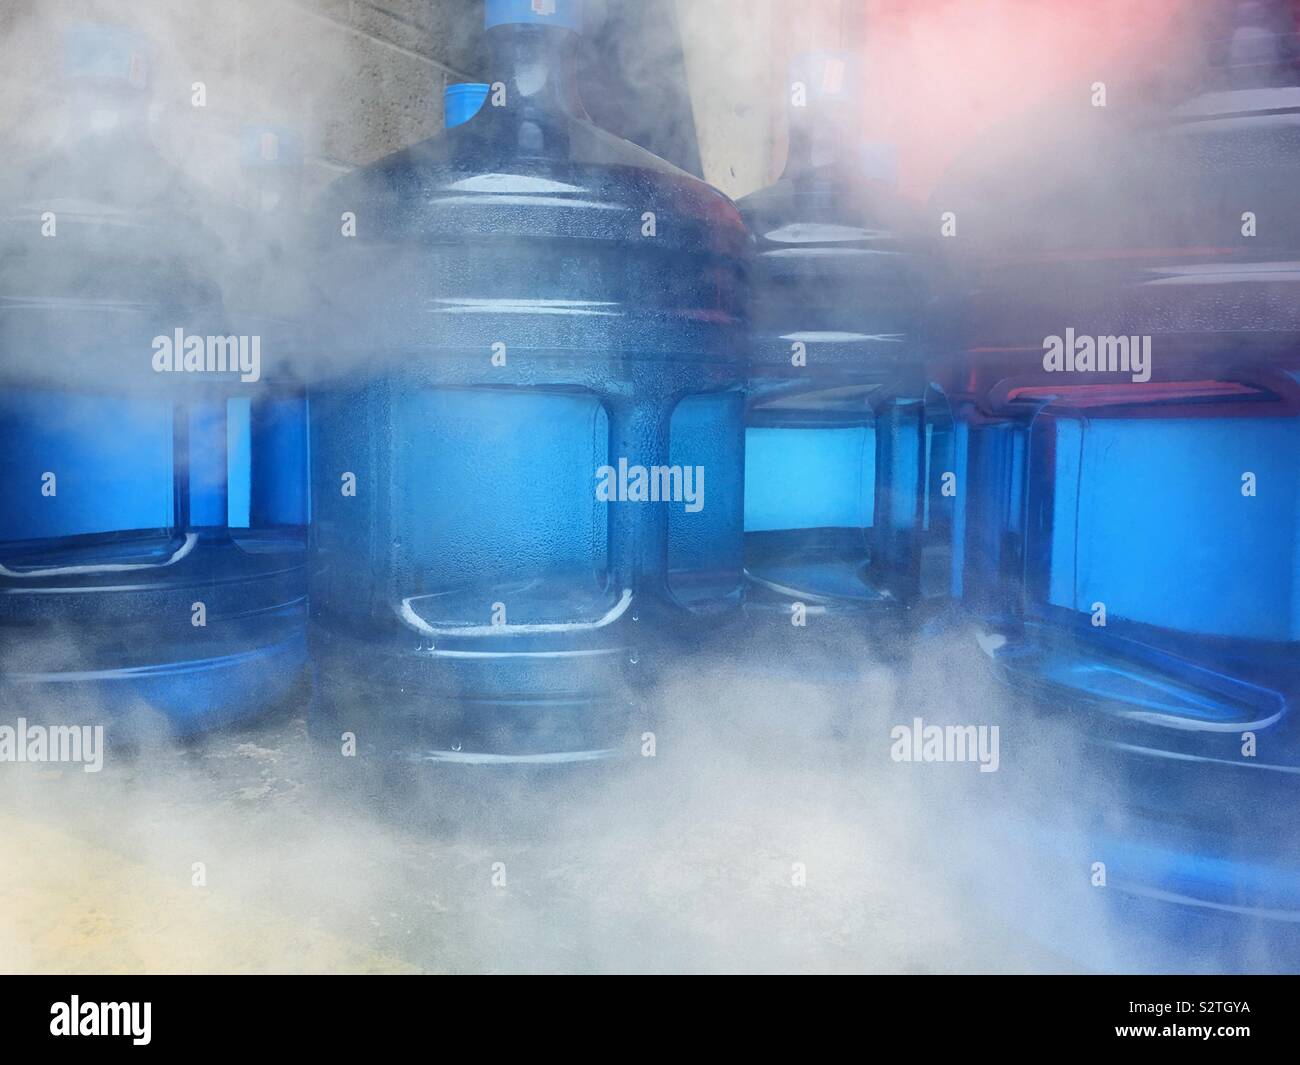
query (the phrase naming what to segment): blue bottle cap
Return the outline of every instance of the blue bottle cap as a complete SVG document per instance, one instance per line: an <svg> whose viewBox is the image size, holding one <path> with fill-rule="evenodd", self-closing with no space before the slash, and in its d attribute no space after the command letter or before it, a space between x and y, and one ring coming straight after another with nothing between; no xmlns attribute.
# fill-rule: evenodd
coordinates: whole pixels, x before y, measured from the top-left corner
<svg viewBox="0 0 1300 1065"><path fill-rule="evenodd" d="M149 73L147 40L142 33L127 27L95 24L81 24L71 28L64 34L64 72L67 77L113 82L143 91L148 87Z"/></svg>
<svg viewBox="0 0 1300 1065"><path fill-rule="evenodd" d="M486 29L509 24L535 24L556 26L582 33L582 0L485 0L485 25Z"/></svg>
<svg viewBox="0 0 1300 1065"><path fill-rule="evenodd" d="M790 68L791 84L804 86L807 102L830 101L857 102L861 97L861 61L856 53L848 51L818 51L797 55L792 59Z"/></svg>
<svg viewBox="0 0 1300 1065"><path fill-rule="evenodd" d="M241 127L241 166L247 169L266 168L290 168L301 167L303 163L303 150L300 136L293 128L278 126L250 124Z"/></svg>
<svg viewBox="0 0 1300 1065"><path fill-rule="evenodd" d="M481 108L490 90L490 86L485 83L459 83L446 86L444 94L445 128L450 129L463 124L475 116Z"/></svg>

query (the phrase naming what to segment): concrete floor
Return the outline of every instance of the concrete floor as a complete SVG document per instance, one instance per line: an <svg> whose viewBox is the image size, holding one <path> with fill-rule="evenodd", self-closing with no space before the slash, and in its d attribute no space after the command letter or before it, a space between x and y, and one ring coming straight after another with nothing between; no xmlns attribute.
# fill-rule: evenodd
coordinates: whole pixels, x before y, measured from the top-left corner
<svg viewBox="0 0 1300 1065"><path fill-rule="evenodd" d="M98 775L73 767L0 766L0 970L24 972L653 972L777 971L912 972L1060 970L1068 965L1001 922L972 897L959 843L970 831L940 812L925 772L888 762L888 724L898 713L889 675L878 675L853 697L878 718L861 742L832 745L791 734L781 723L829 696L808 688L738 687L722 674L686 681L664 698L691 711L660 737L661 756L604 776L574 775L539 792L486 800L435 777L424 791L385 805L323 780L299 712L187 745L111 758ZM979 787L986 778L968 771L961 788ZM195 885L195 862L203 863L207 883Z"/></svg>

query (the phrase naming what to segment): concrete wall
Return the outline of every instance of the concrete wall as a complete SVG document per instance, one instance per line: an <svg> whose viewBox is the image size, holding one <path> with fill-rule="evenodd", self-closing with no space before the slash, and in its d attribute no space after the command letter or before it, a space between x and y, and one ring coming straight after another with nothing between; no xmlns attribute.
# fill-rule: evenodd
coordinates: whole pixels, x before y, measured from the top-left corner
<svg viewBox="0 0 1300 1065"><path fill-rule="evenodd" d="M805 51L858 47L862 0L726 0L676 0L704 177L736 199L767 185L784 169L787 144L788 69L791 57Z"/></svg>
<svg viewBox="0 0 1300 1065"><path fill-rule="evenodd" d="M434 133L443 126L442 91L446 82L482 76L482 0L31 0L0 0L0 124L18 141L47 139L59 119L57 94L62 30L75 22L97 21L135 25L148 33L152 42L155 136L165 153L205 185L221 187L237 174L237 131L244 122L272 122L302 129L307 154L309 192L338 173ZM194 83L206 86L206 106L193 106Z"/></svg>
<svg viewBox="0 0 1300 1065"><path fill-rule="evenodd" d="M153 42L155 137L166 154L202 186L227 187L237 174L237 134L241 123L266 121L301 129L308 154L308 195L337 174L433 134L443 126L442 89L448 81L485 78L481 0L0 0L0 125L16 137L48 143L57 115L62 29L78 21L136 24ZM643 26L627 19L646 7L640 0L588 0L589 48L597 48L600 27L621 10L626 38L610 61L619 65L635 121L616 131L635 138L647 122L677 122L674 131L700 146L670 154L736 198L767 184L784 164L788 57L809 48L848 46L852 29L861 25L858 0L675 0L681 47L671 24L671 0ZM661 83L680 78L683 53L695 124L665 105ZM206 106L192 106L192 85L206 86Z"/></svg>

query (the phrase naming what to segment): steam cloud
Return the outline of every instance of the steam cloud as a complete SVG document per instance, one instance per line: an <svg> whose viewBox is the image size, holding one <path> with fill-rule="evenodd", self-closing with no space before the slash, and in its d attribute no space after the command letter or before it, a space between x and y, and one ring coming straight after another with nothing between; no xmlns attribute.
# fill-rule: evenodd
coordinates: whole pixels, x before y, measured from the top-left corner
<svg viewBox="0 0 1300 1065"><path fill-rule="evenodd" d="M983 673L968 632L918 640L901 659L881 659L868 638L848 650L854 668L834 684L813 667L803 682L767 673L743 656L678 663L651 697L659 752L623 770L497 791L488 803L457 781L431 776L401 800L364 799L311 756L301 720L292 715L183 746L160 736L87 776L77 767L0 766L0 971L910 971L1072 970L1081 963L1042 944L1090 939L1124 966L1161 963L1116 935L1086 874L1091 859L1081 837L1067 874L1010 838L1017 811L1085 791L1072 732L1013 712L1006 692ZM413 114L403 80L380 65L362 65L322 4L7 2L0 11L6 111L18 142L45 150L59 133L59 108L48 78L58 67L59 28L75 18L132 21L151 37L157 72L153 128L165 154L196 183L211 231L231 239L226 211L239 183L232 129L241 120L279 121L303 129L309 154L307 197L338 172L437 130L439 113ZM768 181L782 135L779 88L749 74L769 69L773 10L739 22L733 2L692 0L678 4L706 175L736 197ZM970 765L905 765L889 761L890 727L913 720L1002 723L1002 770L985 776ZM952 0L910 27L892 21L870 42L874 54L925 52L927 26L952 18L978 21L974 6ZM341 97L365 99L366 129L339 120ZM196 114L187 88L205 80L213 109ZM70 721L93 707L30 707ZM825 731L851 723L840 743L826 743ZM32 175L11 172L7 188L30 186ZM887 132L895 117L877 112L872 119ZM792 36L809 34L796 16Z"/></svg>

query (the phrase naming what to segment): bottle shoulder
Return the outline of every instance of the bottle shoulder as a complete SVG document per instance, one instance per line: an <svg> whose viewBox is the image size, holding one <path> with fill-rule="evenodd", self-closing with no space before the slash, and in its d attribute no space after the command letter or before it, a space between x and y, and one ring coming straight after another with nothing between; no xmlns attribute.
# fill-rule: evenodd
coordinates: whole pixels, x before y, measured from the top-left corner
<svg viewBox="0 0 1300 1065"><path fill-rule="evenodd" d="M917 206L889 186L877 182L852 180L828 171L812 171L804 174L783 176L780 180L741 199L737 204L743 218L761 246L765 242L863 243L918 244L919 223Z"/></svg>
<svg viewBox="0 0 1300 1065"><path fill-rule="evenodd" d="M589 224L589 236L627 234L633 221L637 232L671 235L674 222L708 227L722 249L743 255L748 237L736 205L718 189L641 148L579 118L566 118L562 132L549 131L564 149L535 154L499 135L501 126L477 120L395 152L337 179L323 196L329 211L367 212L373 227L368 235L378 240L490 229L495 225L524 236L532 226L544 227L563 217L562 233L571 234Z"/></svg>
<svg viewBox="0 0 1300 1065"><path fill-rule="evenodd" d="M1208 249L1232 249L1235 255L1291 256L1300 245L1300 110L1300 90L1264 89L1207 93L1160 114L1073 130L1074 144L1066 151L1059 143L1034 138L1032 152L1012 138L992 139L957 162L930 199L932 211L952 213L961 237L947 248L952 257L966 260L1045 257L1137 262L1139 252L1154 259L1204 255ZM1273 223L1249 244L1242 244L1243 210L1269 216Z"/></svg>
<svg viewBox="0 0 1300 1065"><path fill-rule="evenodd" d="M226 246L218 231L208 226L210 211L182 172L172 165L148 142L91 138L13 161L7 169L0 198L0 291L10 302L9 309L26 308L26 313L109 301L121 309L123 321L148 307L169 306L216 309L222 300L218 278Z"/></svg>
<svg viewBox="0 0 1300 1065"><path fill-rule="evenodd" d="M70 200L87 205L100 204L106 209L143 213L197 214L199 202L183 172L167 160L147 138L114 139L93 137L61 145L11 161L3 183L6 201L12 207L31 203Z"/></svg>

